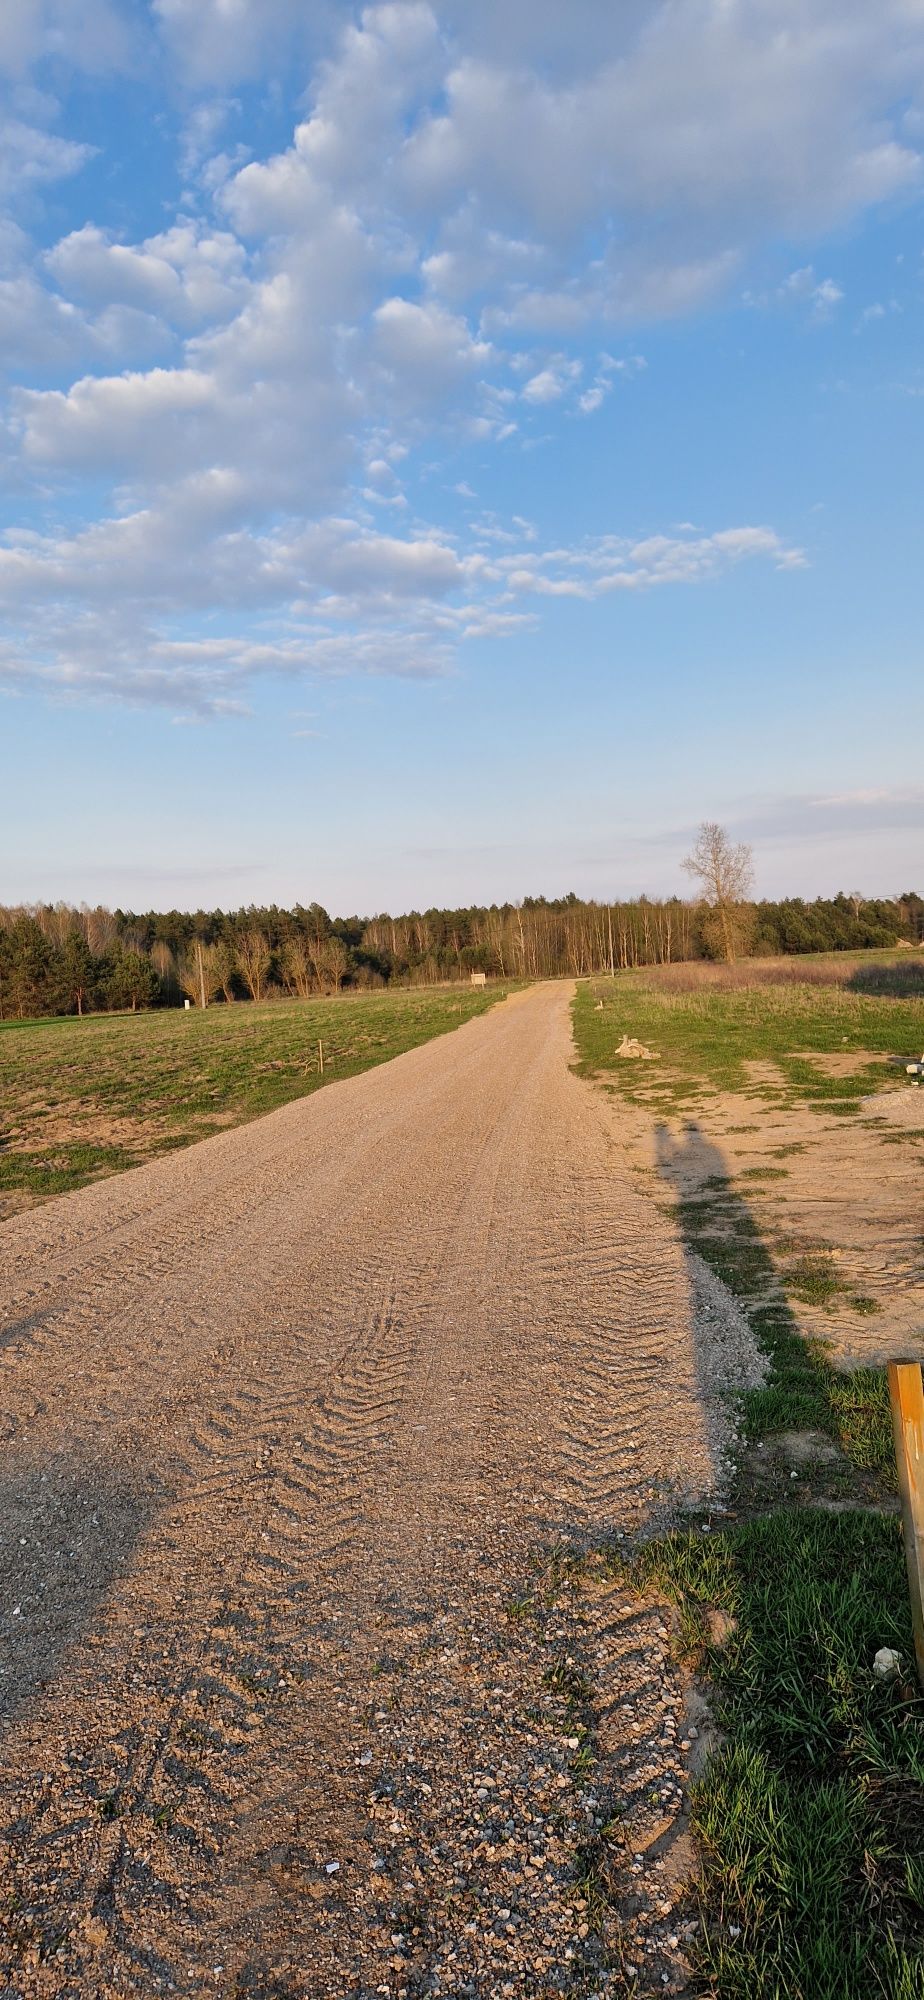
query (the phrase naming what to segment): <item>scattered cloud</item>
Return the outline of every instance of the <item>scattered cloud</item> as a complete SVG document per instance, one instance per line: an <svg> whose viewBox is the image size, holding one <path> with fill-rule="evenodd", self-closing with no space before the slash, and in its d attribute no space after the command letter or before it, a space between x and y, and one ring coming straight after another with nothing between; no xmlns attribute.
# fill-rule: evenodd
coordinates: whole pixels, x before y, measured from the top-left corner
<svg viewBox="0 0 924 2000"><path fill-rule="evenodd" d="M560 400L569 388L579 380L583 372L583 364L577 360L568 360L565 356L559 355L551 359L547 365L529 378L521 392L523 399L534 404L544 404Z"/></svg>
<svg viewBox="0 0 924 2000"><path fill-rule="evenodd" d="M354 518L328 519L309 526L293 522L260 536L241 528L217 529L208 541L190 541L185 519L171 507L104 521L67 538L12 533L0 546L0 598L13 638L0 656L0 687L15 689L31 684L62 695L125 700L200 713L228 713L260 678L369 674L428 679L451 671L460 642L510 636L532 621L540 598L600 599L612 593L705 582L747 559L768 560L781 569L800 567L805 557L766 527L735 527L704 535L675 534L635 540L607 535L572 548L540 549L531 522L481 523L464 546L432 530L397 536L376 532Z"/></svg>
<svg viewBox="0 0 924 2000"><path fill-rule="evenodd" d="M219 155L219 136L233 115L241 113L241 99L229 96L212 96L193 104L183 127L180 140L180 169L185 178L195 178ZM236 155L234 165L238 169L245 164L248 153L246 148ZM221 158L225 170L221 176L222 180L228 177L231 167L229 156L222 153Z"/></svg>
<svg viewBox="0 0 924 2000"><path fill-rule="evenodd" d="M547 597L595 598L712 578L751 558L791 569L805 559L770 527L675 532L634 542L611 534L573 549L543 551L525 524L482 521L463 546L449 530L415 517L415 476L423 454L463 499L475 499L479 473L455 481L443 454L451 446L520 451L562 423L592 418L616 386L645 369L632 327L700 312L743 281L754 254L782 237L797 241L919 187L923 128L907 114L924 78L924 15L906 0L818 0L660 1L646 9L575 0L566 20L552 1L388 0L356 10L295 0L154 0L146 11L112 0L29 0L0 18L0 66L10 93L0 135L0 188L29 207L91 166L92 145L59 130L69 73L111 74L146 59L168 88L184 195L159 228L136 231L78 211L76 227L0 229L0 331L15 375L1 436L26 523L0 546L0 591L15 625L4 656L6 678L208 709L267 673L447 672L461 636L518 630ZM297 64L306 84L291 136L275 150L244 159L245 107ZM774 296L821 320L837 312L844 290L809 261L785 277Z"/></svg>
<svg viewBox="0 0 924 2000"><path fill-rule="evenodd" d="M743 296L744 303L749 306L764 309L778 305L801 306L807 308L811 318L817 321L826 320L843 301L845 295L842 287L832 277L819 278L813 266L809 264L791 271L773 290L760 292L746 291Z"/></svg>
<svg viewBox="0 0 924 2000"><path fill-rule="evenodd" d="M599 355L594 380L579 398L579 408L584 415L591 415L601 407L617 378L628 379L645 369L647 365L644 357L637 354L619 360L606 353Z"/></svg>
<svg viewBox="0 0 924 2000"><path fill-rule="evenodd" d="M492 571L503 578L506 596L535 595L594 599L620 591L642 591L669 584L692 584L716 577L742 561L756 557L768 558L779 570L805 568L807 558L802 550L784 542L774 529L746 526L720 530L710 535L683 534L657 535L636 541L608 534L572 549L561 549L541 554L521 553L496 559Z"/></svg>
<svg viewBox="0 0 924 2000"><path fill-rule="evenodd" d="M815 318L826 318L844 298L843 289L831 278L818 279L813 266L809 265L794 271L786 278L778 289L777 296L785 301L799 301L807 304Z"/></svg>
<svg viewBox="0 0 924 2000"><path fill-rule="evenodd" d="M69 140L39 126L15 118L4 120L0 126L0 194L22 196L23 190L68 178L77 173L93 156L95 148L88 143Z"/></svg>
<svg viewBox="0 0 924 2000"><path fill-rule="evenodd" d="M736 819L736 832L745 839L775 839L783 845L797 845L809 838L815 846L820 841L858 834L870 837L889 831L921 832L924 822L924 788L898 786L863 789L824 796L793 795L743 810ZM894 884L896 892L904 885Z"/></svg>
<svg viewBox="0 0 924 2000"><path fill-rule="evenodd" d="M901 307L897 299L891 297L888 302L876 301L866 306L859 315L856 326L856 331L861 332L869 326L900 312Z"/></svg>

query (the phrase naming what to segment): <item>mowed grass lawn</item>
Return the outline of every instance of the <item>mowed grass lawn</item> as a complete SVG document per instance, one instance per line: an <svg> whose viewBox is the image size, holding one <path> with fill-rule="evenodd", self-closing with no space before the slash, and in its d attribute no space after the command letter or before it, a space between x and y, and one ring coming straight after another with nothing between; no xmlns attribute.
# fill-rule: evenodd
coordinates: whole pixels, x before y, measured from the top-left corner
<svg viewBox="0 0 924 2000"><path fill-rule="evenodd" d="M215 1005L205 1011L176 1009L0 1025L0 1215L28 1206L252 1118L400 1054L485 1012L508 989L495 986L478 992L468 987L391 991L326 998Z"/></svg>

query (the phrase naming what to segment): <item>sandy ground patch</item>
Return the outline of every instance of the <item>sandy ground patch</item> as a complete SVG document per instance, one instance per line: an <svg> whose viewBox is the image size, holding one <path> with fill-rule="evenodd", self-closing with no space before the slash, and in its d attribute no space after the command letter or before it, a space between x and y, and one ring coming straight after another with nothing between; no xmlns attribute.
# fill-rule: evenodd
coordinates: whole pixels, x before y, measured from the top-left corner
<svg viewBox="0 0 924 2000"><path fill-rule="evenodd" d="M844 1118L804 1104L769 1103L745 1094L704 1092L693 1116L657 1120L647 1112L623 1106L627 1151L648 1190L688 1197L727 1175L779 1268L813 1249L828 1250L842 1290L830 1311L792 1302L799 1325L829 1342L833 1359L844 1364L879 1363L898 1353L924 1354L924 1145L914 1130L924 1131L924 1091L897 1089L864 1098L858 1117ZM851 1298L873 1301L874 1310L852 1307Z"/></svg>
<svg viewBox="0 0 924 2000"><path fill-rule="evenodd" d="M11 1127L7 1144L11 1151L33 1151L38 1144L43 1150L77 1144L85 1144L103 1147L122 1147L137 1151L140 1155L168 1129L167 1120L150 1117L142 1119L104 1114L89 1106L86 1110L78 1108L64 1115L39 1105L29 1107L28 1123L19 1121Z"/></svg>
<svg viewBox="0 0 924 2000"><path fill-rule="evenodd" d="M862 1100L862 1109L867 1118L899 1128L909 1129L924 1137L924 1087L912 1084L904 1088L872 1095Z"/></svg>

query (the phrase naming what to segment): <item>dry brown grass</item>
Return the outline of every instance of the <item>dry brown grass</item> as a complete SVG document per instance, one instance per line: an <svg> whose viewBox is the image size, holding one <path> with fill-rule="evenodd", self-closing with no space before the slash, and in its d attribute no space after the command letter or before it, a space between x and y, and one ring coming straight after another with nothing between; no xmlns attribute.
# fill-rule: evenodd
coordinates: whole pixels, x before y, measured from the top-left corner
<svg viewBox="0 0 924 2000"><path fill-rule="evenodd" d="M646 984L660 990L677 992L734 991L743 992L759 988L806 986L836 988L843 991L904 998L924 997L924 957L873 952L786 956L748 959L729 964L706 961L686 962L647 969L641 976Z"/></svg>

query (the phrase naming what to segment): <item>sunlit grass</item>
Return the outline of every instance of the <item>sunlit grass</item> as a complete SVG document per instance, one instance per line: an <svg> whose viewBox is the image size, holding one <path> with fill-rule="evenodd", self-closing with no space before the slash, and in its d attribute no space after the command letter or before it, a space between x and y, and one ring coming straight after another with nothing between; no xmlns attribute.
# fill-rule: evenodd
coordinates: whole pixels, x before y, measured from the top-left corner
<svg viewBox="0 0 924 2000"><path fill-rule="evenodd" d="M20 1208L245 1121L400 1054L485 1012L505 989L452 987L213 1007L204 1012L177 1010L5 1024L0 1028L0 1200L11 1195Z"/></svg>
<svg viewBox="0 0 924 2000"><path fill-rule="evenodd" d="M902 1064L924 1046L924 986L920 998L848 990L845 986L792 979L771 984L743 967L709 969L717 976L690 985L654 972L629 973L582 984L574 1012L580 1066L586 1074L606 1074L628 1095L665 1111L693 1105L709 1090L742 1092L767 1101L802 1101L830 1114L852 1116L868 1093L904 1078ZM636 1063L616 1059L615 1049L624 1031L656 1051L658 1062ZM677 975L699 968L675 968Z"/></svg>
<svg viewBox="0 0 924 2000"><path fill-rule="evenodd" d="M649 1546L635 1568L637 1583L659 1585L678 1605L690 1661L711 1686L717 1721L727 1737L695 1794L695 1817L701 1845L701 1925L694 1953L703 1989L723 2000L906 2000L924 1993L924 1702L913 1676L911 1631L899 1523L867 1512L830 1513L794 1508L710 1536L685 1532ZM895 1648L905 1665L900 1681L884 1685L872 1673L873 1656L883 1644ZM722 1644L711 1643L709 1613L720 1606L732 1628Z"/></svg>

